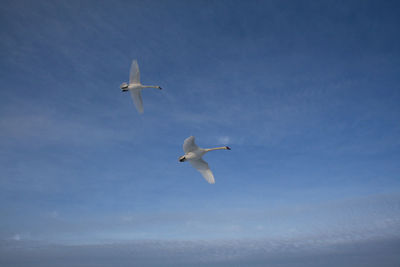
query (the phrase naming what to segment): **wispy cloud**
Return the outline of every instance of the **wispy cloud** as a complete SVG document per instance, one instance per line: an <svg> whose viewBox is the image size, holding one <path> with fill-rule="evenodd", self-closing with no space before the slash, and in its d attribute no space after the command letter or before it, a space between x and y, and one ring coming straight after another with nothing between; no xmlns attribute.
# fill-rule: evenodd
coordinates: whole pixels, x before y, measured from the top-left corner
<svg viewBox="0 0 400 267"><path fill-rule="evenodd" d="M21 238L20 234L15 234L14 237L13 235L11 239L17 241L21 240Z"/></svg>
<svg viewBox="0 0 400 267"><path fill-rule="evenodd" d="M19 143L27 142L32 144L36 144L40 143L49 145L54 144L62 144L85 145L103 143L114 140L127 140L127 137L117 130L110 127L105 127L92 122L79 119L74 120L58 118L54 115L41 113L22 116L11 116L0 118L0 126L3 130L1 134L3 145L5 140L12 141Z"/></svg>
<svg viewBox="0 0 400 267"><path fill-rule="evenodd" d="M231 142L231 138L228 136L220 136L218 139L218 143L225 144L229 144Z"/></svg>

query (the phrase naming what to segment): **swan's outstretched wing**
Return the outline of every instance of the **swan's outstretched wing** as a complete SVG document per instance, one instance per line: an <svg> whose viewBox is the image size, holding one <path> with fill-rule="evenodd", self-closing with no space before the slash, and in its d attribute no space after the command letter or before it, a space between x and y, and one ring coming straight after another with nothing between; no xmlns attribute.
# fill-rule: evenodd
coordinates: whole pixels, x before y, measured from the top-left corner
<svg viewBox="0 0 400 267"><path fill-rule="evenodd" d="M130 90L132 98L137 109L139 113L143 113L143 103L142 99L141 92L140 90Z"/></svg>
<svg viewBox="0 0 400 267"><path fill-rule="evenodd" d="M201 159L195 160L189 160L189 161L193 167L197 169L203 176L207 181L208 183L213 184L215 183L215 180L212 171L211 171L207 162L200 158Z"/></svg>
<svg viewBox="0 0 400 267"><path fill-rule="evenodd" d="M138 60L133 60L131 66L130 73L130 77L129 82L130 84L135 83L140 83L140 76L139 67L137 61Z"/></svg>
<svg viewBox="0 0 400 267"><path fill-rule="evenodd" d="M199 148L195 143L194 138L195 140L194 136L189 136L191 137L186 138L183 145L183 149L186 155L189 152L193 151Z"/></svg>

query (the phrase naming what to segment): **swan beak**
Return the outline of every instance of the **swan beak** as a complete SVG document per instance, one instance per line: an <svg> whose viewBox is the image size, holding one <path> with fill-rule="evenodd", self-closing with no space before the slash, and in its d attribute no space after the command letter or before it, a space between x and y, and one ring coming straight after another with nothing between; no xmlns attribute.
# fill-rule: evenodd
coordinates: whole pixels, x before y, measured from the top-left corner
<svg viewBox="0 0 400 267"><path fill-rule="evenodd" d="M179 158L179 162L184 162L186 160L184 156L182 156Z"/></svg>
<svg viewBox="0 0 400 267"><path fill-rule="evenodd" d="M159 90L162 90L161 86L160 88L159 86Z"/></svg>
<svg viewBox="0 0 400 267"><path fill-rule="evenodd" d="M231 150L231 148L227 146L226 147L227 150Z"/></svg>

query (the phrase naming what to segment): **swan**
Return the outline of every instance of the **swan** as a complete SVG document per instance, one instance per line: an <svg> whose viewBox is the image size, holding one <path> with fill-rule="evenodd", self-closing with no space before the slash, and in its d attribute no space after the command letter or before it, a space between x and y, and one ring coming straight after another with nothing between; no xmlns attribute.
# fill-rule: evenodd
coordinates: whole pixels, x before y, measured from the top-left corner
<svg viewBox="0 0 400 267"><path fill-rule="evenodd" d="M129 81L129 84L125 82L121 84L120 88L121 88L122 92L130 91L131 93L132 98L137 109L139 113L143 113L143 103L141 94L141 90L145 88L150 88L163 89L159 86L150 86L142 85L140 81L140 76L139 67L137 61L138 60L133 60L131 65Z"/></svg>
<svg viewBox="0 0 400 267"><path fill-rule="evenodd" d="M198 147L195 143L195 136L191 136L186 138L183 145L183 148L185 155L181 156L179 159L180 162L189 161L189 163L201 173L208 183L213 184L215 183L214 175L210 169L208 163L202 159L203 155L210 151L217 150L231 150L231 148L227 146L206 149Z"/></svg>

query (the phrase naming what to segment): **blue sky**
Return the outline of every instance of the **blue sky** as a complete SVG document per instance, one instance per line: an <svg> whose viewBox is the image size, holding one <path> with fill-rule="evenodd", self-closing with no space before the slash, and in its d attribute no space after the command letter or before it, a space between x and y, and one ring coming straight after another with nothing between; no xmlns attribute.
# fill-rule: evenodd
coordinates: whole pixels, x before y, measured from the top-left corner
<svg viewBox="0 0 400 267"><path fill-rule="evenodd" d="M2 86L0 92L0 234L4 250L16 243L42 242L61 245L84 246L123 242L144 242L157 251L160 242L187 242L212 250L215 246L223 248L218 263L230 262L234 242L253 242L255 248L285 243L298 244L313 239L316 251L326 247L391 240L386 247L393 248L400 238L400 77L399 4L395 1L86 1L3 1L0 10L0 74ZM229 145L233 150L209 153L205 157L214 173L217 184L211 186L188 164L178 162L184 139L193 134L199 147ZM161 85L164 91L149 89L143 92L145 114L137 114L129 94L120 92L119 85L128 80L131 59L138 59L142 83ZM239 255L245 263L249 256L260 252L250 250L246 255ZM142 263L157 265L150 257ZM256 258L255 266L267 258ZM394 262L387 257L387 266Z"/></svg>

